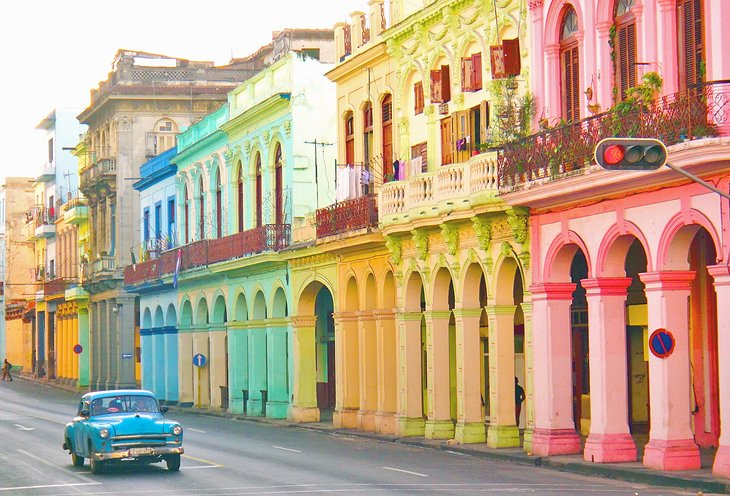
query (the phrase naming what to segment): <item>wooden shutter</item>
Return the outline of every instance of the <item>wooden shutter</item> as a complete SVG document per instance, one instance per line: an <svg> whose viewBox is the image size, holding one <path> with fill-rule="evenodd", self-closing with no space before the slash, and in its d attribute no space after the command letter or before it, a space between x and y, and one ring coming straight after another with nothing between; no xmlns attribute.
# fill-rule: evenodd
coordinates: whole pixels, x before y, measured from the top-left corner
<svg viewBox="0 0 730 496"><path fill-rule="evenodd" d="M452 114L452 127L454 134L452 140L452 144L454 151L454 162L458 163L467 161L469 158L472 144L471 135L470 111L460 111ZM458 145L461 140L464 140L460 150Z"/></svg>
<svg viewBox="0 0 730 496"><path fill-rule="evenodd" d="M430 72L431 84L431 103L443 103L442 86L442 74L441 70L433 70Z"/></svg>
<svg viewBox="0 0 730 496"><path fill-rule="evenodd" d="M453 161L453 148L454 146L452 120L451 116L440 120L441 134L441 165L451 164Z"/></svg>
<svg viewBox="0 0 730 496"><path fill-rule="evenodd" d="M351 28L348 24L343 28L344 48L344 55L350 55L352 51Z"/></svg>
<svg viewBox="0 0 730 496"><path fill-rule="evenodd" d="M441 65L441 82L442 102L446 102L450 101L450 74L448 65Z"/></svg>
<svg viewBox="0 0 730 496"><path fill-rule="evenodd" d="M702 0L680 0L678 7L678 28L680 79L680 87L686 89L703 81L702 69L704 57L703 38Z"/></svg>
<svg viewBox="0 0 730 496"><path fill-rule="evenodd" d="M244 186L243 177L242 166L239 161L239 165L238 190L238 231L241 232L244 230Z"/></svg>
<svg viewBox="0 0 730 496"><path fill-rule="evenodd" d="M256 188L256 227L262 227L262 216L263 200L262 181L261 160L260 155L257 156L256 171L255 190Z"/></svg>
<svg viewBox="0 0 730 496"><path fill-rule="evenodd" d="M505 68L504 51L503 46L499 45L490 47L490 53L491 73L493 79L499 79L505 77Z"/></svg>
<svg viewBox="0 0 730 496"><path fill-rule="evenodd" d="M392 99L390 95L388 95L383 99L382 108L382 144L383 166L383 181L385 182L386 178L385 176L393 173L393 168L392 164L393 160L392 145Z"/></svg>
<svg viewBox="0 0 730 496"><path fill-rule="evenodd" d="M283 194L283 168L280 161L276 164L275 171L275 216L276 218L275 223L279 225L284 224Z"/></svg>
<svg viewBox="0 0 730 496"><path fill-rule="evenodd" d="M490 116L489 111L489 104L486 100L480 103L480 143L484 143L486 141L488 134L489 120Z"/></svg>
<svg viewBox="0 0 730 496"><path fill-rule="evenodd" d="M471 58L461 58L461 70L462 92L469 92L473 91L473 85L472 87L473 79L472 73L473 71L473 66Z"/></svg>
<svg viewBox="0 0 730 496"><path fill-rule="evenodd" d="M423 85L421 81L414 83L414 111L416 115L421 114L424 109L424 100Z"/></svg>
<svg viewBox="0 0 730 496"><path fill-rule="evenodd" d="M472 55L472 91L482 90L482 57L481 53L476 53Z"/></svg>
<svg viewBox="0 0 730 496"><path fill-rule="evenodd" d="M504 68L505 76L509 77L519 75L521 71L521 63L519 37L514 39L507 39L503 40Z"/></svg>
<svg viewBox="0 0 730 496"><path fill-rule="evenodd" d="M617 79L616 83L619 90L618 100L623 100L626 96L626 90L631 87L635 86L637 82L636 73L636 54L637 50L636 45L636 26L634 22L619 26L616 36L617 38L616 46L618 50L617 73Z"/></svg>
<svg viewBox="0 0 730 496"><path fill-rule="evenodd" d="M578 46L572 46L561 51L562 68L563 112L563 116L566 121L575 121L579 119L580 112L579 109L579 91Z"/></svg>

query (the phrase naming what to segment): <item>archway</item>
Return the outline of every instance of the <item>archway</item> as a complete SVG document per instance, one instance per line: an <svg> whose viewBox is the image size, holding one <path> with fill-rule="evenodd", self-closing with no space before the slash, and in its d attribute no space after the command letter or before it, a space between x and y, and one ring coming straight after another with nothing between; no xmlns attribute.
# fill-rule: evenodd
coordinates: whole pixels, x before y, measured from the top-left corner
<svg viewBox="0 0 730 496"><path fill-rule="evenodd" d="M334 309L334 301L331 293L326 286L321 286L316 295L314 304L316 352L316 398L321 417L331 419L336 403L336 383L335 328L333 315Z"/></svg>

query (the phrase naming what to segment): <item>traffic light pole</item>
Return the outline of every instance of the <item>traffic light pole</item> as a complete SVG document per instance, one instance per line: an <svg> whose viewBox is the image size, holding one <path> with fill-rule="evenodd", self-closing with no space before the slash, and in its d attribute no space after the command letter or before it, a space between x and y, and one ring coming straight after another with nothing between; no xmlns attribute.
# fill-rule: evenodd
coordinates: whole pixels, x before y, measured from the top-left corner
<svg viewBox="0 0 730 496"><path fill-rule="evenodd" d="M691 173L668 163L665 163L665 166L697 183L709 189L723 197L730 200L730 194L726 193L709 183L703 180Z"/></svg>

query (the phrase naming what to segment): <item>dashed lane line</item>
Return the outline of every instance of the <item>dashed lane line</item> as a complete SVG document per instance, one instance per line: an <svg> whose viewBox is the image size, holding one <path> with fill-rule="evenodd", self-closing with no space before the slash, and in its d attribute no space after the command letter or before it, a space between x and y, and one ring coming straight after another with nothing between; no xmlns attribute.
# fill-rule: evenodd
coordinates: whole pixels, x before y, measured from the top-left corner
<svg viewBox="0 0 730 496"><path fill-rule="evenodd" d="M427 476L429 475L416 472L400 469L389 467L385 467L384 465L383 469L393 471L414 475L422 477L429 477Z"/></svg>
<svg viewBox="0 0 730 496"><path fill-rule="evenodd" d="M273 445L272 446L273 448L286 451L298 453L304 453L300 450L298 450L284 447Z"/></svg>

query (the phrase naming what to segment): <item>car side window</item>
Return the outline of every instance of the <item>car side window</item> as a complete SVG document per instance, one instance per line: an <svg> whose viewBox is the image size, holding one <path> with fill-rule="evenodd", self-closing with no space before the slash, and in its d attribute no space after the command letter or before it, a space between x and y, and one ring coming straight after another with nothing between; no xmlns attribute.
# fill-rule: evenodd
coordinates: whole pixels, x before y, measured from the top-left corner
<svg viewBox="0 0 730 496"><path fill-rule="evenodd" d="M77 411L77 416L80 416L82 411L84 410L87 405L87 403L82 400L79 403Z"/></svg>

